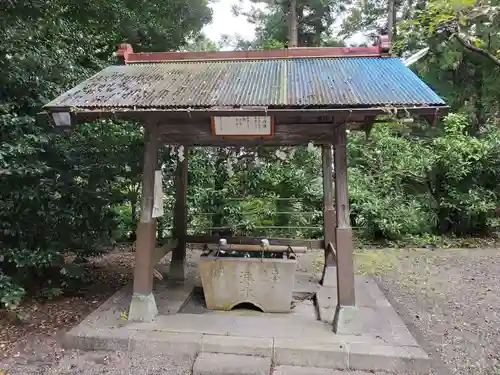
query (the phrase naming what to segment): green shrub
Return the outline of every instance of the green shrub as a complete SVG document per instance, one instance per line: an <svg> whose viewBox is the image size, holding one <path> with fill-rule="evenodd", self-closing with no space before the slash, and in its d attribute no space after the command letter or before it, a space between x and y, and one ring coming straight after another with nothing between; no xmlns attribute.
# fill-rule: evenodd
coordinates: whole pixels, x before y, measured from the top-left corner
<svg viewBox="0 0 500 375"><path fill-rule="evenodd" d="M431 206L430 195L427 189L427 177L435 157L425 141L411 139L401 136L397 130L390 124L376 124L368 140L364 134L352 134L349 138L349 189L351 204L353 226L360 227L362 235L369 239L384 238L391 240L398 240L405 236L431 232L435 226L436 218Z"/></svg>

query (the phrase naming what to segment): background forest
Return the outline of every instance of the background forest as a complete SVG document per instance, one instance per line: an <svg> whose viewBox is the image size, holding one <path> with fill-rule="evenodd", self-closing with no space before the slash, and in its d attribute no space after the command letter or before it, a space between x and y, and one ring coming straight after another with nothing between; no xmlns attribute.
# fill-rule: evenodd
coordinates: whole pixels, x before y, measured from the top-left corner
<svg viewBox="0 0 500 375"><path fill-rule="evenodd" d="M113 243L128 240L135 229L138 209L143 140L136 124L108 121L87 124L69 133L57 134L35 117L42 105L79 81L115 61L114 52L118 43L127 42L137 51L190 50L216 50L222 45L207 39L200 30L211 21L212 11L208 0L84 0L47 0L0 1L0 177L0 307L15 308L26 294L58 295L84 275L75 263L64 263L68 253L83 259L106 251ZM429 46L429 53L412 68L451 105L452 112L433 129L417 120L412 123L389 122L377 124L368 139L364 134L349 134L349 176L352 220L360 244L429 246L450 237L495 236L500 206L500 0L395 0L394 53L404 57ZM189 150L189 233L200 234L221 231L237 234L320 238L322 222L322 192L320 150L306 146L294 149L237 150L210 148ZM297 0L299 46L341 46L354 35L363 35L368 45L387 24L388 2L371 0ZM222 40L233 49L284 48L288 42L287 16L288 2L276 0L263 11L256 8L244 15L257 27L255 40ZM178 149L162 148L167 211L173 206L173 176L178 160ZM168 237L172 217L166 214L159 226L159 238Z"/></svg>

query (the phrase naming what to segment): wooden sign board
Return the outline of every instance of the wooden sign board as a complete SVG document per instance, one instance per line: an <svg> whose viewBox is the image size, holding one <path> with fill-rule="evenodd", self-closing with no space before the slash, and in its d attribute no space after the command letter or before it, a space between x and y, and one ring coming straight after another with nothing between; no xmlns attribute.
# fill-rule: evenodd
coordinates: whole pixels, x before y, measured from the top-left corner
<svg viewBox="0 0 500 375"><path fill-rule="evenodd" d="M274 134L274 123L272 117L268 116L235 116L231 117L212 117L212 132L214 136L229 137L252 138L272 137Z"/></svg>

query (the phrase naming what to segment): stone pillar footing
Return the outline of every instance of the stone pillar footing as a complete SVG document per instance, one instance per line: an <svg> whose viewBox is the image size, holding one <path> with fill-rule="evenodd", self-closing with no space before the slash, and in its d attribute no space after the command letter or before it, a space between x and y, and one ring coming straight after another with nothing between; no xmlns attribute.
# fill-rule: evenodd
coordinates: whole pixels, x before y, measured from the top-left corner
<svg viewBox="0 0 500 375"><path fill-rule="evenodd" d="M185 279L185 262L180 260L172 260L170 264L169 271L169 278L175 281L184 281Z"/></svg>
<svg viewBox="0 0 500 375"><path fill-rule="evenodd" d="M363 329L361 320L359 318L359 309L355 306L337 306L333 323L333 329L336 334L355 335L359 335L363 334Z"/></svg>
<svg viewBox="0 0 500 375"><path fill-rule="evenodd" d="M154 295L151 293L146 295L144 294L134 293L131 302L128 317L128 321L148 322L154 321L158 314L157 306Z"/></svg>

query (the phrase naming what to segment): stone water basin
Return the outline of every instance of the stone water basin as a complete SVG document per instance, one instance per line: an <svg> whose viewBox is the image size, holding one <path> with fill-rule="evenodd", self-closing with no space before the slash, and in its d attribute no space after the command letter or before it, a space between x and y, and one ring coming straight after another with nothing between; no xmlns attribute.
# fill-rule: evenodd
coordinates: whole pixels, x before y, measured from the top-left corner
<svg viewBox="0 0 500 375"><path fill-rule="evenodd" d="M239 304L250 303L267 313L287 313L291 311L292 295L295 279L295 272L297 263L296 259L270 258L251 258L224 256L217 256L213 254L209 254L200 258L198 266L206 303L208 309L229 311Z"/></svg>

